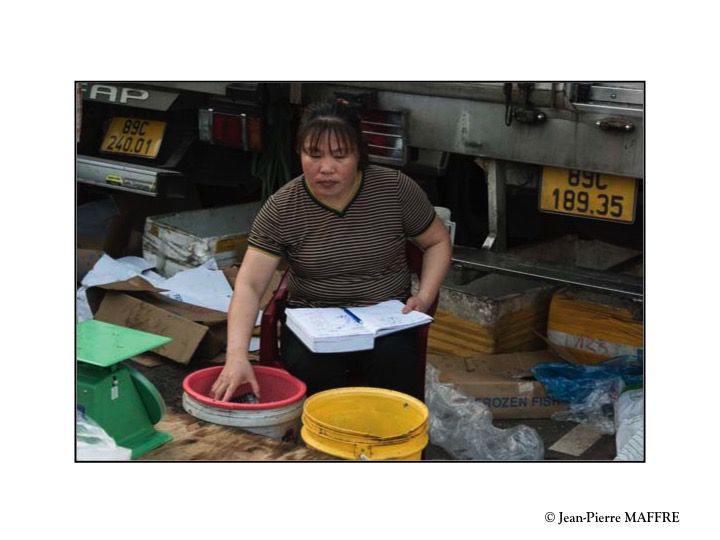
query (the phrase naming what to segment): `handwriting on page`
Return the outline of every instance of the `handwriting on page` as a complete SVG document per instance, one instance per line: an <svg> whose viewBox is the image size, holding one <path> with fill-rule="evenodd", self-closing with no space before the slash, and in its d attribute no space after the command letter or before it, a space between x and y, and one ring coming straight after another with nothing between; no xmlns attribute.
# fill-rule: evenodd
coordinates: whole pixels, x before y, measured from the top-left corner
<svg viewBox="0 0 720 540"><path fill-rule="evenodd" d="M405 304L395 300L383 302L372 306L357 308L353 308L355 313L362 319L365 325L377 331L378 330L388 328L412 326L417 323L427 319L427 315L414 311L403 315L402 310Z"/></svg>
<svg viewBox="0 0 720 540"><path fill-rule="evenodd" d="M373 320L378 326L385 327L389 327L402 325L407 323L408 319L404 315L388 314L373 314Z"/></svg>
<svg viewBox="0 0 720 540"><path fill-rule="evenodd" d="M317 335L328 336L339 336L358 333L364 333L368 331L361 325L352 320L348 315L341 311L327 310L329 311L316 311L308 310L304 319L305 324L312 328Z"/></svg>

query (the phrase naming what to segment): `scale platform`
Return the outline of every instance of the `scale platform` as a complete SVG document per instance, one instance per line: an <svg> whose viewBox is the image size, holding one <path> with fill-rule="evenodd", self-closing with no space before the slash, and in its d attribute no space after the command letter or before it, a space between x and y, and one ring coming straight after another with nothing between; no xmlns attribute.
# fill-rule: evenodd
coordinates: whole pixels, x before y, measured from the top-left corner
<svg viewBox="0 0 720 540"><path fill-rule="evenodd" d="M153 384L137 370L125 364L124 360L169 343L171 338L94 320L89 320L76 324L76 347L77 369L76 392L77 403L82 412L99 424L120 446L131 449L133 460L172 439L170 434L155 430L153 426L162 419L165 411L164 400Z"/></svg>

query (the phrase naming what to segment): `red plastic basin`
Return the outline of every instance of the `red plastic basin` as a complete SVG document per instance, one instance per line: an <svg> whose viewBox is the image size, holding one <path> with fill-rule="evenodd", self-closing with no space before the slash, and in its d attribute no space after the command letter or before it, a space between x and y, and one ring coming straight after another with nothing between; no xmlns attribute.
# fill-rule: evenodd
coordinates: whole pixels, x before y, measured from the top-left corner
<svg viewBox="0 0 720 540"><path fill-rule="evenodd" d="M222 366L216 366L196 371L187 376L183 381L183 389L190 397L203 404L221 409L238 410L261 410L287 406L299 401L306 395L306 384L282 369L263 366L252 366L260 388L260 403L237 403L215 400L209 396L210 390L222 370ZM252 391L250 384L243 384L235 391L232 397L240 396Z"/></svg>

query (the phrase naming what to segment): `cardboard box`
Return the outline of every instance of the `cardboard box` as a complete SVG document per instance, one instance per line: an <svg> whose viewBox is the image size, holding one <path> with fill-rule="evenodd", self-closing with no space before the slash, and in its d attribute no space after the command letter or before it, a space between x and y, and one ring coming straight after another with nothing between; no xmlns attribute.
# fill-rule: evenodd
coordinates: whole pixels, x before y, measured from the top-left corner
<svg viewBox="0 0 720 540"><path fill-rule="evenodd" d="M128 280L89 288L87 292L88 302L95 319L164 336L174 338L172 342L156 349L152 352L182 364L187 364L194 358L213 358L226 349L227 341L227 313L176 301L160 294L163 290L154 287L139 275ZM282 273L276 272L266 293L261 300L261 306L265 305L279 283ZM223 270L232 287L238 269L234 267Z"/></svg>
<svg viewBox="0 0 720 540"><path fill-rule="evenodd" d="M558 356L550 350L478 356L470 358L460 358L441 355L429 354L428 361L440 370L439 378L440 382L451 383L464 393L487 405L492 411L494 418L502 419L529 418L546 418L567 408L567 404L554 400L546 395L543 385L532 376L530 369L540 363L560 361Z"/></svg>
<svg viewBox="0 0 720 540"><path fill-rule="evenodd" d="M462 277L449 275L440 291L440 300L434 323L430 327L429 348L434 352L469 357L481 354L505 353L544 349L545 345L537 334L545 334L548 308L554 287L545 283L508 276L489 274L462 284Z"/></svg>
<svg viewBox="0 0 720 540"><path fill-rule="evenodd" d="M163 290L155 288L143 278L137 276L128 280L90 288L87 292L88 301L95 319L172 338L172 342L154 350L155 353L180 363L187 364L195 356L211 357L223 351L226 340L227 313L175 301L159 294Z"/></svg>
<svg viewBox="0 0 720 540"><path fill-rule="evenodd" d="M642 317L642 304L623 298L586 291L566 288L555 293L550 304L547 329L547 340L551 347L559 352L562 357L572 362L590 365L594 365L616 356L641 354L644 347L644 329Z"/></svg>
<svg viewBox="0 0 720 540"><path fill-rule="evenodd" d="M148 217L145 223L143 238L143 258L153 263L160 274L169 277L182 270L197 267L213 257L220 268L239 263L242 259L247 248L247 235L260 207L259 203L246 204L173 213Z"/></svg>

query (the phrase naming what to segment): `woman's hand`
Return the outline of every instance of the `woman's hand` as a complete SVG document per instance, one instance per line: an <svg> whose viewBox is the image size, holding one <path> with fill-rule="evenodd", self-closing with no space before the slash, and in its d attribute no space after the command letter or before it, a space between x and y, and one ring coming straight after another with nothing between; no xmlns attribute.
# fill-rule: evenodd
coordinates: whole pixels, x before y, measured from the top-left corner
<svg viewBox="0 0 720 540"><path fill-rule="evenodd" d="M421 292L416 295L410 297L403 308L401 313L406 314L413 310L422 312L427 313L431 306L434 299L428 299L425 294L424 296Z"/></svg>
<svg viewBox="0 0 720 540"><path fill-rule="evenodd" d="M228 401L233 395L237 388L246 383L250 384L252 391L259 400L260 396L260 390L251 363L246 359L232 361L229 357L225 365L210 391L210 397L217 400Z"/></svg>

